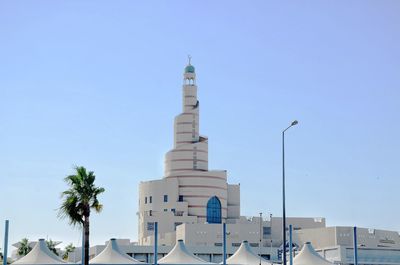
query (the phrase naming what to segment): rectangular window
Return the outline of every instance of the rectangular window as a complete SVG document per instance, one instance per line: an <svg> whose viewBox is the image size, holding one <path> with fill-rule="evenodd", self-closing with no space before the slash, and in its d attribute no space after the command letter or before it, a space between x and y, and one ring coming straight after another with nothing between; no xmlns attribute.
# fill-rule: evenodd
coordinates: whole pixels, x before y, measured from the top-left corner
<svg viewBox="0 0 400 265"><path fill-rule="evenodd" d="M147 204L147 197L145 197L145 204Z"/></svg>
<svg viewBox="0 0 400 265"><path fill-rule="evenodd" d="M232 243L232 247L239 247L241 244L242 243Z"/></svg>
<svg viewBox="0 0 400 265"><path fill-rule="evenodd" d="M252 247L258 247L259 245L259 243L250 243L249 245Z"/></svg>
<svg viewBox="0 0 400 265"><path fill-rule="evenodd" d="M171 212L175 213L175 211L176 211L174 207L173 209L172 207Z"/></svg>
<svg viewBox="0 0 400 265"><path fill-rule="evenodd" d="M154 229L154 222L147 222L147 230L149 231L153 231Z"/></svg>
<svg viewBox="0 0 400 265"><path fill-rule="evenodd" d="M224 244L221 243L214 243L214 246L220 247Z"/></svg>
<svg viewBox="0 0 400 265"><path fill-rule="evenodd" d="M271 227L263 227L263 235L265 236L266 235L270 235L271 233Z"/></svg>
<svg viewBox="0 0 400 265"><path fill-rule="evenodd" d="M183 202L183 195L179 195L178 200L179 202Z"/></svg>
<svg viewBox="0 0 400 265"><path fill-rule="evenodd" d="M149 203L152 203L152 196L149 196Z"/></svg>
<svg viewBox="0 0 400 265"><path fill-rule="evenodd" d="M168 202L168 195L164 195L164 202Z"/></svg>
<svg viewBox="0 0 400 265"><path fill-rule="evenodd" d="M149 216L152 216L152 210L149 210Z"/></svg>
<svg viewBox="0 0 400 265"><path fill-rule="evenodd" d="M167 212L168 210L169 209L164 209L164 212Z"/></svg>

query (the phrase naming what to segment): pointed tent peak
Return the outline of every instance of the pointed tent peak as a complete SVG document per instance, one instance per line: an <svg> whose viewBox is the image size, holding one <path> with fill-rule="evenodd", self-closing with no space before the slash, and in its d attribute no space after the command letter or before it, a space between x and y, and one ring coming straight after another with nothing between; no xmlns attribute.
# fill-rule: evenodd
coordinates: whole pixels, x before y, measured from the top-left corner
<svg viewBox="0 0 400 265"><path fill-rule="evenodd" d="M244 240L240 246L232 256L227 259L227 264L245 265L250 264L260 264L260 261L262 265L268 265L272 264L268 261L262 258L260 259L260 256L254 253L251 248L247 240Z"/></svg>
<svg viewBox="0 0 400 265"><path fill-rule="evenodd" d="M39 239L37 243L33 248L26 256L22 257L13 263L14 264L42 264L40 265L49 264L65 264L66 262L64 261L50 250L47 245L45 239Z"/></svg>
<svg viewBox="0 0 400 265"><path fill-rule="evenodd" d="M115 238L111 238L103 251L89 261L90 264L140 264L143 263L133 258L121 251Z"/></svg>
<svg viewBox="0 0 400 265"><path fill-rule="evenodd" d="M184 240L178 240L173 249L165 256L159 260L158 261L159 264L212 264L201 259L193 254L189 251L187 249L183 241Z"/></svg>
<svg viewBox="0 0 400 265"><path fill-rule="evenodd" d="M28 243L29 247L33 248L38 242L39 241L28 241ZM17 242L11 245L14 246L12 247L19 248L21 246L21 242ZM61 241L52 241L56 247L58 245L63 242Z"/></svg>
<svg viewBox="0 0 400 265"><path fill-rule="evenodd" d="M310 242L305 242L300 252L296 256L293 261L293 265L331 265L334 264L330 262L317 253Z"/></svg>
<svg viewBox="0 0 400 265"><path fill-rule="evenodd" d="M108 241L108 245L111 245L112 249L120 252L119 246L118 246L116 238L111 238L109 242Z"/></svg>
<svg viewBox="0 0 400 265"><path fill-rule="evenodd" d="M241 244L237 251L238 253L239 249L241 251L245 251L258 256L257 254L253 253L253 251L252 251L248 241L247 240L243 240Z"/></svg>

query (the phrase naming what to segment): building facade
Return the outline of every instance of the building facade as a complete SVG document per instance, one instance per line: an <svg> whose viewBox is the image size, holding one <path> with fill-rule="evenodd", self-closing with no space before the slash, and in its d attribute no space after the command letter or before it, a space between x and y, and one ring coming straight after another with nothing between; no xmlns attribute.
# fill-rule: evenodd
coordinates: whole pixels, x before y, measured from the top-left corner
<svg viewBox="0 0 400 265"><path fill-rule="evenodd" d="M295 232L294 235L295 242L301 243L306 242L310 242L322 256L331 261L338 264L352 264L354 260L353 227L345 226L336 226L331 227L308 229L303 229ZM361 228L357 228L357 243L359 264L400 264L400 236L399 232L393 231L375 229Z"/></svg>
<svg viewBox="0 0 400 265"><path fill-rule="evenodd" d="M139 185L138 240L139 245L152 245L154 241L154 223L158 222L159 239L160 245L173 246L178 239L182 239L187 245L198 246L219 246L221 242L221 223L226 223L228 230L233 231L228 236L234 245L239 245L244 239L254 246L260 244L260 222L262 222L262 242L264 246L271 245L271 240L276 237L275 245L281 244L278 234L282 232L278 223L273 230L271 220L261 220L257 217L247 218L240 215L240 184L228 184L227 170L210 170L208 164L208 138L200 133L200 103L197 96L196 72L194 66L190 62L184 69L182 92L182 113L176 116L174 122L174 147L165 154L164 175L162 179L142 182ZM303 218L294 218L289 221L299 228L308 228L325 227L325 219ZM272 235L272 231L276 231L277 235Z"/></svg>

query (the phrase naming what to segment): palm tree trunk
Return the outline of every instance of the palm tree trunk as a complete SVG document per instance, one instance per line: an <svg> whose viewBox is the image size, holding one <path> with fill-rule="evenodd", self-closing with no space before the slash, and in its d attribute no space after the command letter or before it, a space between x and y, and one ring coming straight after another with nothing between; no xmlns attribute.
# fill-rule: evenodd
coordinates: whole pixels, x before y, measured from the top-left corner
<svg viewBox="0 0 400 265"><path fill-rule="evenodd" d="M85 216L84 221L84 227L85 239L84 248L85 256L84 264L87 265L89 264L89 216Z"/></svg>

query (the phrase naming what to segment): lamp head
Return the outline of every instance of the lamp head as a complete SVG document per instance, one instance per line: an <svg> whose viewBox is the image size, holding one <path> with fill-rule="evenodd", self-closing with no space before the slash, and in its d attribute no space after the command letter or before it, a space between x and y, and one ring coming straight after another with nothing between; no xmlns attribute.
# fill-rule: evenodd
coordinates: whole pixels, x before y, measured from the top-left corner
<svg viewBox="0 0 400 265"><path fill-rule="evenodd" d="M291 126L294 126L298 124L298 122L299 121L295 120L291 123Z"/></svg>

